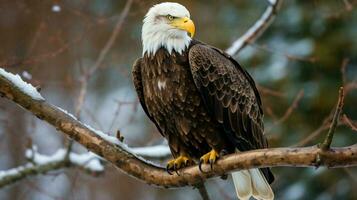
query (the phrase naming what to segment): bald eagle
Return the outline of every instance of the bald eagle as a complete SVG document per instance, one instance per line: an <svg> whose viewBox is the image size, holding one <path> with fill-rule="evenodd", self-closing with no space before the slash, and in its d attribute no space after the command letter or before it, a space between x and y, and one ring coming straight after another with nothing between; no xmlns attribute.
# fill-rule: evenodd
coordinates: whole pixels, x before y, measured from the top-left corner
<svg viewBox="0 0 357 200"><path fill-rule="evenodd" d="M143 21L142 33L143 53L141 58L137 59L133 66L132 72L134 85L143 109L149 118L156 126L159 131L167 140L174 159L168 162L167 169L170 173L195 162L199 162L199 168L203 162L211 165L224 153L232 153L268 147L267 140L263 134L264 130L262 105L260 96L253 80L246 70L241 67L238 62L221 50L203 43L193 38L195 27L188 10L183 6L177 3L161 3L150 8ZM273 182L274 178L269 168L236 171L232 173L237 195L240 199L248 199L252 196L258 199L274 199L274 194L269 184Z"/></svg>

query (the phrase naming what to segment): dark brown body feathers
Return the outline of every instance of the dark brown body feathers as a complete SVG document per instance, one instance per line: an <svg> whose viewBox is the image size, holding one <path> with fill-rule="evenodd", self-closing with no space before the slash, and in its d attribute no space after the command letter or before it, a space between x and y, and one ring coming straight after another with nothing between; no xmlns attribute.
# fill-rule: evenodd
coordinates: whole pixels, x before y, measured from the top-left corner
<svg viewBox="0 0 357 200"><path fill-rule="evenodd" d="M263 115L260 97L253 80L250 76L234 59L217 49L193 40L190 46L182 55L174 52L170 55L164 48L159 49L154 56L145 55L136 61L133 67L133 81L141 104L145 112L161 133L168 141L173 156L186 155L198 159L213 148L218 151L224 150L233 154L237 148L241 151L268 147L267 141L263 134ZM270 184L274 178L269 169L261 169Z"/></svg>

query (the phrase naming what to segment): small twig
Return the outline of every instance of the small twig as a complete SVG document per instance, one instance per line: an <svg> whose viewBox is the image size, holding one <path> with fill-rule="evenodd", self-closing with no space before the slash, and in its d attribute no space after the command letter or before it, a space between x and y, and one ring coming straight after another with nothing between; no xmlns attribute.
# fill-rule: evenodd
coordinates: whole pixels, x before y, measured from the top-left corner
<svg viewBox="0 0 357 200"><path fill-rule="evenodd" d="M342 118L343 120L346 124L347 125L354 131L357 131L357 128L353 123L347 116L345 113Z"/></svg>
<svg viewBox="0 0 357 200"><path fill-rule="evenodd" d="M340 115L342 111L344 100L344 91L343 87L340 87L339 92L339 97L337 106L333 117L332 122L330 125L330 127L326 137L324 141L320 146L321 149L325 151L329 149L332 142L333 136L339 120Z"/></svg>
<svg viewBox="0 0 357 200"><path fill-rule="evenodd" d="M229 54L233 56L239 52L241 50L248 44L253 42L267 29L274 19L281 5L283 0L278 0L274 1L268 1L269 5L266 10L262 15L259 20L257 20L253 26L246 31L244 35L243 35L233 42L233 44L225 51Z"/></svg>
<svg viewBox="0 0 357 200"><path fill-rule="evenodd" d="M267 87L257 84L257 87L260 93L263 94L271 96L280 98L284 98L286 96L283 92L277 91L273 89L271 89Z"/></svg>
<svg viewBox="0 0 357 200"><path fill-rule="evenodd" d="M341 67L342 80L344 85L347 83L346 70L347 66L349 62L349 59L348 58L344 58L342 62Z"/></svg>
<svg viewBox="0 0 357 200"><path fill-rule="evenodd" d="M304 90L300 90L299 92L294 99L292 103L285 112L283 116L282 117L278 119L273 122L273 126L269 127L266 131L266 133L270 132L272 129L274 127L286 121L291 115L298 106L299 102L300 102L304 95Z"/></svg>
<svg viewBox="0 0 357 200"><path fill-rule="evenodd" d="M75 115L79 120L82 108L84 104L88 88L88 84L89 80L92 76L98 69L101 65L109 51L113 45L122 28L122 26L130 10L133 0L128 0L120 16L110 37L101 51L100 54L95 63L89 70L85 70L81 67L82 75L82 76L80 80L80 89L79 94L77 98L75 109ZM73 144L73 140L69 139L67 147L66 159L68 159L68 157L72 149Z"/></svg>
<svg viewBox="0 0 357 200"><path fill-rule="evenodd" d="M67 149L61 149L57 150L54 154L49 156L38 153L35 146L31 146L26 152L26 156L29 162L21 166L14 168L6 170L0 170L0 188L14 183L29 177L47 173L66 168L78 167L91 174L95 174L97 175L104 172L104 166L100 162L98 157L93 154L89 153L78 154L76 153L72 153L66 158Z"/></svg>
<svg viewBox="0 0 357 200"><path fill-rule="evenodd" d="M300 102L304 95L304 90L300 90L294 99L292 103L281 118L277 121L276 120L275 124L279 124L283 122L289 118L289 117L298 106L299 102Z"/></svg>
<svg viewBox="0 0 357 200"><path fill-rule="evenodd" d="M197 184L196 186L199 191L200 194L202 198L202 200L210 200L207 190L204 184L205 183L199 183L201 184Z"/></svg>
<svg viewBox="0 0 357 200"><path fill-rule="evenodd" d="M126 18L128 15L132 5L133 1L134 0L127 0L126 4L122 12L121 13L119 18L111 35L105 45L101 51L99 56L96 61L94 67L93 67L89 70L89 74L93 74L101 65L109 51L112 47L114 45L115 41L121 30Z"/></svg>

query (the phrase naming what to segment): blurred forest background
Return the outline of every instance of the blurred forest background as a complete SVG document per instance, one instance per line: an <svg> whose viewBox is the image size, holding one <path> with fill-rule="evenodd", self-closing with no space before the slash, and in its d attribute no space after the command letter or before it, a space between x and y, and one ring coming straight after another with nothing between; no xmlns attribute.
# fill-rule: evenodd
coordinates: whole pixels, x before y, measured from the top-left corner
<svg viewBox="0 0 357 200"><path fill-rule="evenodd" d="M357 115L357 89L357 23L356 0L286 0L273 23L260 39L244 48L235 58L250 72L259 86L264 105L266 134L272 147L303 146L316 144L321 141L328 128L325 122L336 105L339 86L346 85L346 97L341 124L337 129L332 146L347 146L357 142L357 133L343 123L348 120L356 125ZM96 65L104 46L110 37L127 1L109 0L45 0L0 0L0 66L11 72L21 74L24 80L42 88L41 93L51 103L74 113L84 71ZM141 55L141 30L142 20L149 7L161 1L141 1L135 0L130 9L116 39L98 68L88 80L88 90L80 115L81 120L109 134L114 134L119 129L125 138L124 142L131 146L144 146L162 143L160 135L144 114L137 102L131 81L131 66L135 59ZM200 199L199 192L189 187L178 189L163 189L147 185L125 174L108 164L104 174L96 177L77 169L62 170L29 178L0 190L0 199L143 199ZM263 0L185 0L176 0L189 9L196 26L196 38L225 50L258 19L269 4ZM0 169L4 170L24 164L26 160L24 154L29 139L38 146L39 152L49 155L64 146L66 139L53 128L7 100L0 98ZM277 199L357 199L357 172L356 168L344 169L285 168L279 167L273 169L277 179L273 185ZM226 181L216 178L206 182L212 199L236 199L233 185L230 179ZM75 152L86 152L80 145L74 145Z"/></svg>

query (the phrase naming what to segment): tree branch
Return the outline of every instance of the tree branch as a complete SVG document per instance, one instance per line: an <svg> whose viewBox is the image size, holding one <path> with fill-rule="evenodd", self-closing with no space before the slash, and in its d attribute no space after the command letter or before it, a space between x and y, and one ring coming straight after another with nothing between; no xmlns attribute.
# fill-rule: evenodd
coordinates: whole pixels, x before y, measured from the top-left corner
<svg viewBox="0 0 357 200"><path fill-rule="evenodd" d="M233 42L233 44L225 51L229 54L232 55L232 56L236 54L241 50L248 44L254 42L270 25L274 19L276 15L279 10L283 0L270 0L268 1L269 5L259 20L257 20L253 26L246 31L244 35L243 35Z"/></svg>
<svg viewBox="0 0 357 200"><path fill-rule="evenodd" d="M0 171L0 188L16 182L28 177L33 176L40 174L45 174L49 172L65 168L78 167L85 170L87 172L93 174L99 174L104 172L104 166L100 162L99 157L94 154L90 152L89 153L77 154L72 152L67 156L67 149L61 149L57 150L54 154L49 156L40 154L36 151L36 148L26 150L26 156L30 162L22 166L21 166L7 170Z"/></svg>
<svg viewBox="0 0 357 200"><path fill-rule="evenodd" d="M210 200L207 190L206 185L205 187L204 183L200 183L202 184L197 184L196 186L199 191L200 194L202 198L202 200Z"/></svg>
<svg viewBox="0 0 357 200"><path fill-rule="evenodd" d="M344 102L344 91L343 87L340 87L339 92L339 96L337 105L336 110L333 116L332 122L330 126L329 130L326 137L324 141L320 146L321 149L323 150L327 150L329 149L332 142L333 136L335 132L342 110Z"/></svg>
<svg viewBox="0 0 357 200"><path fill-rule="evenodd" d="M143 159L135 154L124 144L120 142L117 138L109 136L86 125L79 121L73 116L55 106L48 103L43 99L35 99L28 93L19 87L20 83L11 81L7 75L0 71L0 94L29 111L39 118L47 122L91 151L99 155L116 166L123 171L147 183L165 187L179 187L189 185L196 185L208 178L221 176L235 170L254 168L281 166L306 167L313 166L342 167L348 167L357 166L357 144L348 147L338 148L334 148L324 151L316 146L300 148L276 148L255 150L228 155L217 161L212 171L208 165L203 166L204 173L200 172L197 166L188 167L179 171L179 175L169 175L165 169Z"/></svg>

